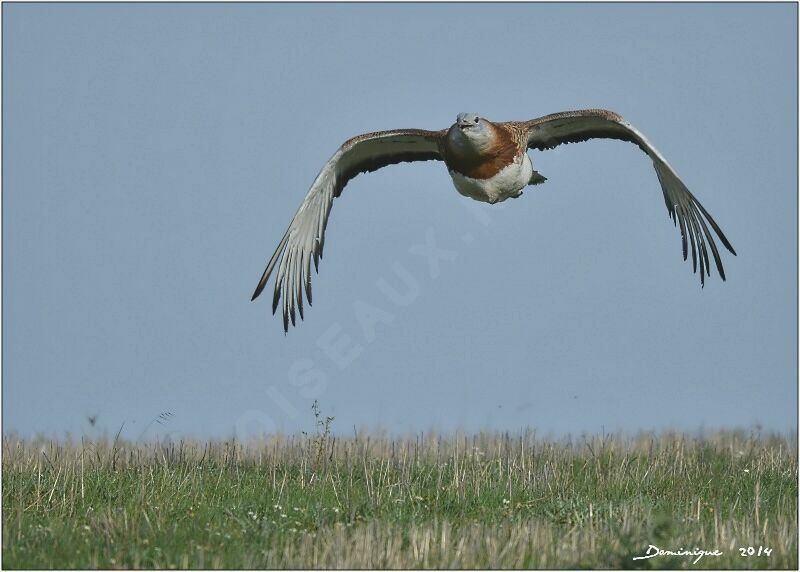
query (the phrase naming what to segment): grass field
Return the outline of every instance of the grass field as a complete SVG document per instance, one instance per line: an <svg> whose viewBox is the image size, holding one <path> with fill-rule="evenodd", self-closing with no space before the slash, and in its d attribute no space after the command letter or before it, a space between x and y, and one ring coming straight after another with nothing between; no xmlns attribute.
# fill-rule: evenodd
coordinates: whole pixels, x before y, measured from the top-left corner
<svg viewBox="0 0 800 572"><path fill-rule="evenodd" d="M100 441L76 443L7 439L3 440L3 568L220 568L364 568L479 568L797 568L797 444L794 438L727 432L699 437L678 434L590 437L556 441L540 439L533 434L428 435L394 440L381 436L332 437L322 428L318 434L271 438L244 444L238 442L151 444ZM665 550L719 550L720 556L663 556L639 560L651 544Z"/></svg>

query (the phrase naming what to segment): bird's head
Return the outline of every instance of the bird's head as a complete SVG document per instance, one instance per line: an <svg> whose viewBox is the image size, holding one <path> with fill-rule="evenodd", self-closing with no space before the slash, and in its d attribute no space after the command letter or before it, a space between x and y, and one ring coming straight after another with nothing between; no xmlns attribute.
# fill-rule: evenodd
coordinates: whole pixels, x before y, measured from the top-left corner
<svg viewBox="0 0 800 572"><path fill-rule="evenodd" d="M480 153L491 147L493 143L494 134L490 121L475 114L471 113L459 113L455 122L451 127L448 133L448 137L453 145L465 151L472 151Z"/></svg>

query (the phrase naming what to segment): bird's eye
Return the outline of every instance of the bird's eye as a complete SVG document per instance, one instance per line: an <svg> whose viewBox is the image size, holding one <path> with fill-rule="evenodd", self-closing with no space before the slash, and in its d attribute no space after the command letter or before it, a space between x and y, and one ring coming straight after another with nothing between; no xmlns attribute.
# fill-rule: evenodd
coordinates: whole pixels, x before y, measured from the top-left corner
<svg viewBox="0 0 800 572"><path fill-rule="evenodd" d="M479 123L480 118L478 117L476 117L474 121L476 124Z"/></svg>

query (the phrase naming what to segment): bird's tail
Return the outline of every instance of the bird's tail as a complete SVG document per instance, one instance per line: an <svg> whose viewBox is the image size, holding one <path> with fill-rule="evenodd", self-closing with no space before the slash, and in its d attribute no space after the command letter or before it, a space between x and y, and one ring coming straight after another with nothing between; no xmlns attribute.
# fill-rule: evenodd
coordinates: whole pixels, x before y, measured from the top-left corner
<svg viewBox="0 0 800 572"><path fill-rule="evenodd" d="M535 170L534 169L528 184L531 185L535 185L543 183L548 179Z"/></svg>

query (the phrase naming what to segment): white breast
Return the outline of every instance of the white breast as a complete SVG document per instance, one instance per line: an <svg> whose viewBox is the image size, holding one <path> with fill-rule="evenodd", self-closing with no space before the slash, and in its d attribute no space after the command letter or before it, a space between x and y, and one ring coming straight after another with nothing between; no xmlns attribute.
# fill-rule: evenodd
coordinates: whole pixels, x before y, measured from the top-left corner
<svg viewBox="0 0 800 572"><path fill-rule="evenodd" d="M500 170L496 175L487 179L477 179L465 176L455 171L449 171L458 192L463 195L479 201L493 203L502 202L508 198L519 196L521 190L528 185L533 171L531 162L526 152L514 160L514 162Z"/></svg>

